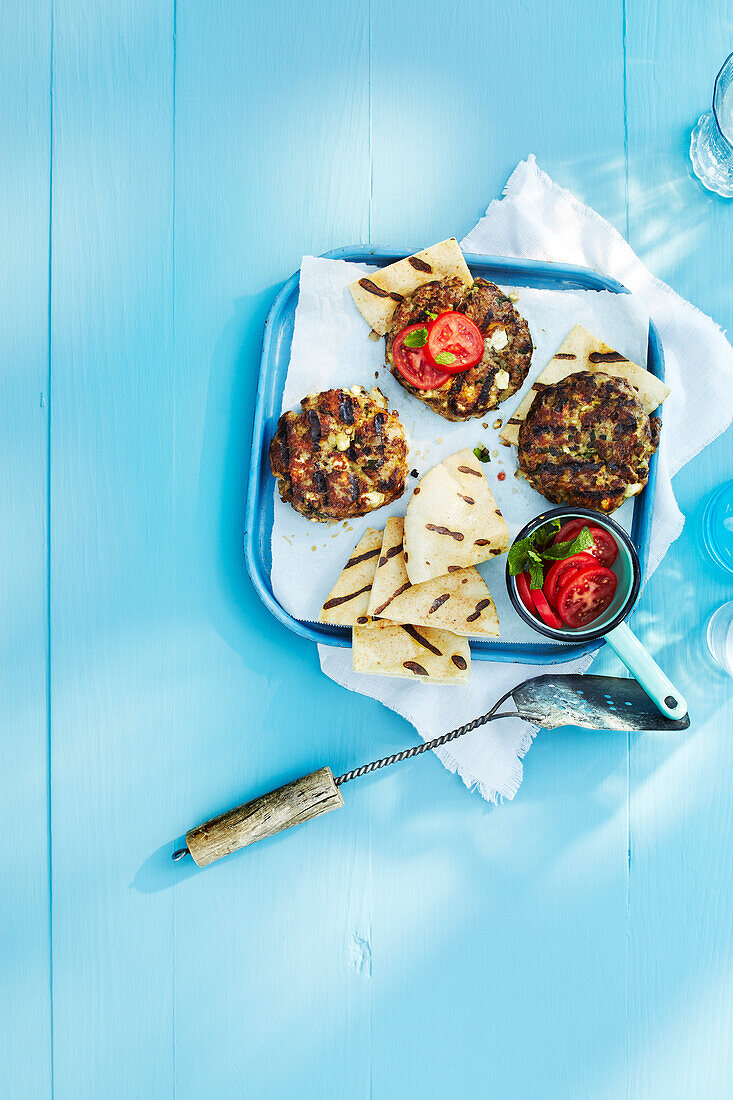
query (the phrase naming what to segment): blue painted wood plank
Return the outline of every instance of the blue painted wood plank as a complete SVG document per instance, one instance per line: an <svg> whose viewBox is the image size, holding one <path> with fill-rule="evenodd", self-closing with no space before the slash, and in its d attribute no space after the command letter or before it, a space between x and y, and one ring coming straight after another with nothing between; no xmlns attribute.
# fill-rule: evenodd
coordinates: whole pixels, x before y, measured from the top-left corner
<svg viewBox="0 0 733 1100"><path fill-rule="evenodd" d="M639 737L632 740L630 818L632 837L629 895L629 1097L728 1097L733 1089L733 1002L731 928L733 921L733 796L729 777L733 768L733 682L714 665L705 646L705 622L714 608L733 597L731 581L707 560L701 544L701 522L705 499L715 486L733 474L733 437L729 430L679 474L673 485L687 520L685 529L651 581L640 612L644 637L688 697L692 721L690 732L672 737ZM700 34L700 8L675 5L673 19L666 4L628 4L629 226L631 243L654 271L730 331L733 327L733 206L708 194L693 176L688 156L690 130L710 101L714 75L731 47L731 5L710 3L704 10L704 34Z"/></svg>
<svg viewBox="0 0 733 1100"><path fill-rule="evenodd" d="M0 907L0 952L3 975L0 1002L0 1061L3 1092L23 1100L49 1095L51 1085L51 1015L49 899L47 681L47 526L49 239L51 139L50 130L51 28L50 3L37 4L32 19L22 5L0 5L0 195L0 246L4 271L0 310L0 560L2 564L2 653L0 664L2 747L0 754L0 821L4 837Z"/></svg>
<svg viewBox="0 0 733 1100"><path fill-rule="evenodd" d="M84 4L56 0L54 7L54 189L52 239L52 368L51 565L54 1098L173 1096L172 893L153 891L155 866L149 859L169 834L172 823L172 755L174 726L173 469L174 446L172 344L173 272L173 2Z"/></svg>
<svg viewBox="0 0 733 1100"><path fill-rule="evenodd" d="M377 707L354 700L319 674L316 650L289 635L262 608L247 578L242 553L244 502L253 405L264 317L277 288L300 265L301 255L369 237L368 27L366 6L329 1L295 10L284 1L244 5L179 4L176 75L176 235L175 352L176 374L176 819L180 831L215 812L326 762L338 768L387 743L396 721ZM266 1097L368 1097L371 1050L370 798L363 789L339 813L255 847L190 878L178 867L176 897L176 1091L179 1099L250 1093Z"/></svg>
<svg viewBox="0 0 733 1100"><path fill-rule="evenodd" d="M390 829L372 830L374 948L373 1095L560 1098L623 1094L626 1046L626 992L627 758L625 737L564 730L541 734L526 761L524 783L513 803L492 814L431 761L380 779ZM622 225L625 218L624 153L623 22L621 4L574 5L572 17L557 3L427 10L423 4L394 5L372 3L372 129L381 139L374 142L372 229L374 240L415 245L467 231L501 188L517 161L532 151L555 178ZM420 94L406 74L405 49L419 74ZM460 80L448 78L460 58Z"/></svg>

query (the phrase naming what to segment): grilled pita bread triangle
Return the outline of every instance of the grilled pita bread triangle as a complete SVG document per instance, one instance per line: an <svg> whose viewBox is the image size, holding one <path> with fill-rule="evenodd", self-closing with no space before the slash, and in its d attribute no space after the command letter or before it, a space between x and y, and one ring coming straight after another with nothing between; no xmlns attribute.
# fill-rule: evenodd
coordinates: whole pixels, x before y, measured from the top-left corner
<svg viewBox="0 0 733 1100"><path fill-rule="evenodd" d="M378 556L382 541L382 532L368 528L352 553L334 587L325 601L318 620L333 625L353 626L360 621L366 621L370 590L377 565Z"/></svg>
<svg viewBox="0 0 733 1100"><path fill-rule="evenodd" d="M385 620L376 620L354 627L352 645L353 669L357 672L408 678L424 683L451 684L468 682L470 675L470 648L467 640L443 630L394 624Z"/></svg>
<svg viewBox="0 0 733 1100"><path fill-rule="evenodd" d="M432 627L449 631L460 636L481 636L500 637L499 621L494 602L482 577L475 568L469 567L409 588L391 601L384 614L385 619L399 623L408 623L418 627Z"/></svg>
<svg viewBox="0 0 733 1100"><path fill-rule="evenodd" d="M456 239L450 238L349 284L349 289L359 311L374 331L384 336L389 328L395 308L405 297L424 285L435 280L458 277L468 286L472 286L473 280Z"/></svg>
<svg viewBox="0 0 733 1100"><path fill-rule="evenodd" d="M410 588L410 584L405 565L403 544L404 522L401 517L390 517L386 522L375 576L372 584L367 613L371 617L379 617L386 613L394 597Z"/></svg>
<svg viewBox="0 0 733 1100"><path fill-rule="evenodd" d="M670 388L650 372L627 359L607 345L580 325L576 324L556 354L534 382L531 389L499 434L501 439L508 443L517 445L520 425L527 415L537 391L557 382L574 373L581 371L600 372L625 379L636 391L645 412L649 415L663 402L670 392Z"/></svg>
<svg viewBox="0 0 733 1100"><path fill-rule="evenodd" d="M507 549L510 541L508 530L473 451L468 449L448 457L421 478L414 490L407 508L404 525L404 543L406 568L410 582L415 585L482 562Z"/></svg>

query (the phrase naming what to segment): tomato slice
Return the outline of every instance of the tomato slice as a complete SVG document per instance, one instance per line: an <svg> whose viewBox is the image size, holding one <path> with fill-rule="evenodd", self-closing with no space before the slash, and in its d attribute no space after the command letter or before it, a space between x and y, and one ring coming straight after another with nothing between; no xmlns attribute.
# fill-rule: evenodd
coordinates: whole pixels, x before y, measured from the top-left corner
<svg viewBox="0 0 733 1100"><path fill-rule="evenodd" d="M618 546L612 535L605 529L598 526L590 525L589 529L594 541L594 546L587 552L594 556L600 564L606 567L610 567L615 561L618 555Z"/></svg>
<svg viewBox="0 0 733 1100"><path fill-rule="evenodd" d="M610 567L614 562L618 554L618 547L614 538L607 530L582 519L574 519L564 524L553 540L554 544L565 541L570 541L578 535L584 526L588 526L590 533L595 544L585 552L591 555L603 566Z"/></svg>
<svg viewBox="0 0 733 1100"><path fill-rule="evenodd" d="M548 601L553 608L557 608L557 595L560 585L565 583L569 578L571 574L585 567L595 565L597 560L588 552L580 552L567 558L553 563L548 570L543 588L544 593Z"/></svg>
<svg viewBox="0 0 733 1100"><path fill-rule="evenodd" d="M474 322L464 314L454 311L446 311L438 316L429 327L426 348L428 359L438 368L452 374L460 373L476 365L481 359L484 353L484 339L480 330Z"/></svg>
<svg viewBox="0 0 733 1100"><path fill-rule="evenodd" d="M545 624L556 629L563 629L563 624L551 608L541 588L534 590L530 590L531 597L535 604L536 612Z"/></svg>
<svg viewBox="0 0 733 1100"><path fill-rule="evenodd" d="M562 525L559 531L553 539L553 545L565 541L570 541L577 536L582 529L587 523L585 519L577 518L569 521Z"/></svg>
<svg viewBox="0 0 733 1100"><path fill-rule="evenodd" d="M528 611L534 616L537 612L532 598L528 573L522 573L516 576L516 583L518 595Z"/></svg>
<svg viewBox="0 0 733 1100"><path fill-rule="evenodd" d="M405 380L416 389L425 390L432 390L440 387L451 377L450 373L435 366L429 359L426 353L426 346L411 348L405 345L405 337L410 333L417 330L423 330L428 327L424 324L418 323L408 326L399 332L392 345L392 356L393 364Z"/></svg>
<svg viewBox="0 0 733 1100"><path fill-rule="evenodd" d="M608 608L616 592L617 578L609 568L597 564L580 570L569 577L564 585L560 587L557 596L557 610L564 623L569 627L578 628L586 626L594 621Z"/></svg>

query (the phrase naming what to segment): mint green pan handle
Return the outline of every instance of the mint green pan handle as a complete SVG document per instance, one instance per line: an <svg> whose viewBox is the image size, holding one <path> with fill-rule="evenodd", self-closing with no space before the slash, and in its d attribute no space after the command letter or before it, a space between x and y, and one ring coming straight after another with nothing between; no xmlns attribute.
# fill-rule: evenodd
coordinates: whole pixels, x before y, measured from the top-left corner
<svg viewBox="0 0 733 1100"><path fill-rule="evenodd" d="M661 712L671 719L677 720L683 718L688 710L686 702L647 650L632 632L626 623L622 622L605 635L605 639L651 699L655 702Z"/></svg>

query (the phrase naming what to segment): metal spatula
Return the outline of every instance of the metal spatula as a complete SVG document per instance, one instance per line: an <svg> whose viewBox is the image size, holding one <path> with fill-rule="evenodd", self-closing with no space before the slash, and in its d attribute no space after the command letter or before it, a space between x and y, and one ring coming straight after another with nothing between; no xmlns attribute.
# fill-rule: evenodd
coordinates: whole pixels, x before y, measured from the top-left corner
<svg viewBox="0 0 733 1100"><path fill-rule="evenodd" d="M179 860L190 854L198 866L204 866L249 844L344 805L340 787L351 780L448 743L491 721L508 717L518 718L548 729L571 725L592 729L609 729L643 731L667 731L688 729L689 716L674 721L665 717L635 680L594 675L544 675L525 681L500 698L486 714L444 735L334 777L330 768L325 767L240 806L189 831L186 835L186 846L173 853L173 860ZM517 710L498 710L509 699L513 700Z"/></svg>

